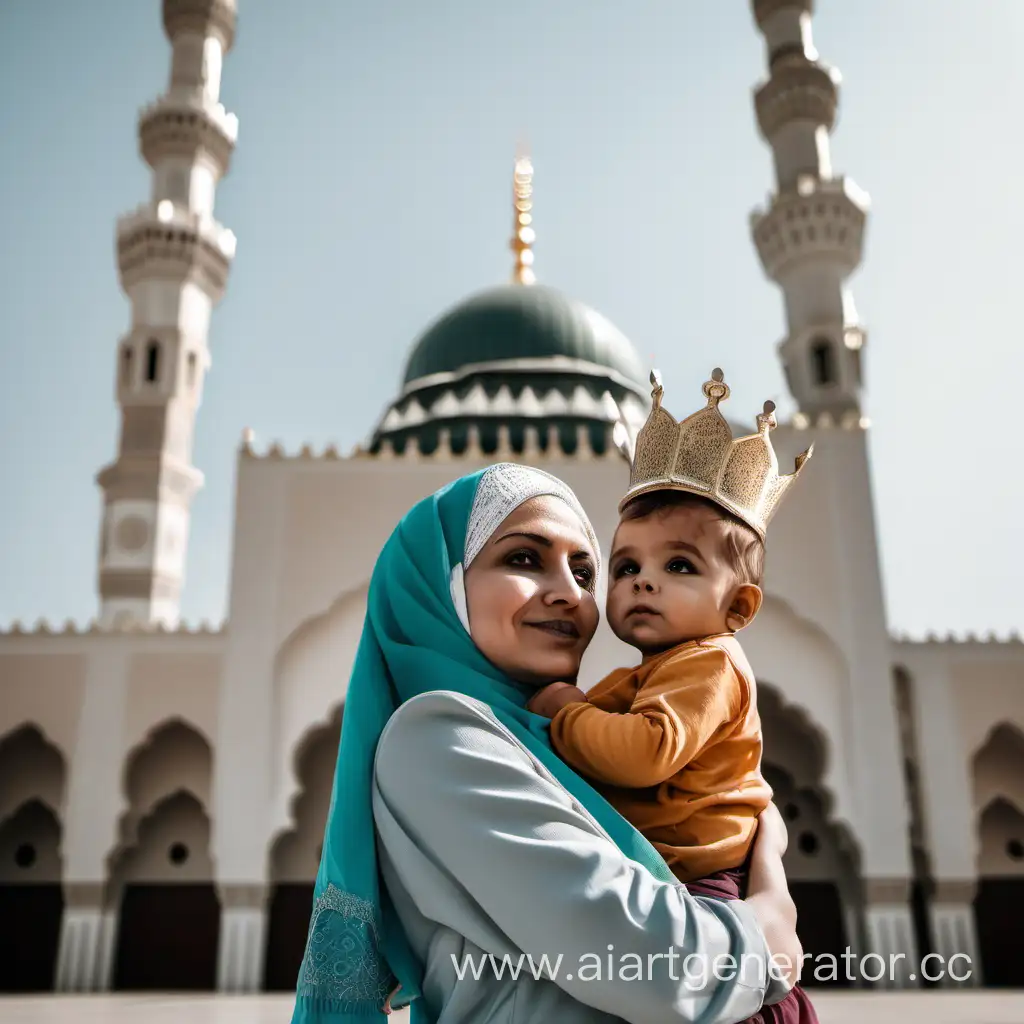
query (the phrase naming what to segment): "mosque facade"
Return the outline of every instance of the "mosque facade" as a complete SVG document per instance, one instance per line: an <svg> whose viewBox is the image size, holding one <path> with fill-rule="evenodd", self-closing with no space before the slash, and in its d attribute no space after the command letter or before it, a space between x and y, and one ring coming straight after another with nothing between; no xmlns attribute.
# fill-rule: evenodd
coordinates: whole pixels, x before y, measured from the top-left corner
<svg viewBox="0 0 1024 1024"><path fill-rule="evenodd" d="M530 162L515 164L513 282L478 293L439 317L412 346L397 394L364 444L352 452L257 450L248 434L238 447L228 620L219 628L190 628L178 619L192 499L203 478L192 462L192 435L209 361L210 314L227 286L236 240L213 216L215 189L229 168L239 126L219 101L222 66L234 40L236 0L162 0L163 21L173 54L168 90L139 115L140 150L152 170L152 197L117 223L117 269L132 312L114 359L121 428L114 459L96 477L103 496L98 557L98 614L88 627L12 624L0 638L0 990L290 990L302 955L345 698L374 557L399 518L415 501L464 473L499 460L523 461L553 472L575 488L606 548L629 471L612 438L616 421L635 431L651 407L648 374L626 337L589 306L533 280ZM811 37L812 0L752 0L752 13L765 42L767 74L753 95L758 125L774 156L776 188L751 221L753 244L785 303L787 334L777 347L798 412L771 435L784 467L814 439L814 462L773 522L763 610L743 637L759 681L768 777L791 830L786 863L808 953L896 956L879 985L922 985L916 966L926 954L969 955L941 984L1020 985L1009 937L1024 914L1024 646L1018 637L893 637L886 622L862 396L866 336L846 282L861 260L868 196L830 165L829 138L838 106L838 74L819 59ZM629 661L633 653L602 631L583 663L585 680ZM676 414L696 409L695 394L668 396ZM806 980L859 985L841 974Z"/></svg>

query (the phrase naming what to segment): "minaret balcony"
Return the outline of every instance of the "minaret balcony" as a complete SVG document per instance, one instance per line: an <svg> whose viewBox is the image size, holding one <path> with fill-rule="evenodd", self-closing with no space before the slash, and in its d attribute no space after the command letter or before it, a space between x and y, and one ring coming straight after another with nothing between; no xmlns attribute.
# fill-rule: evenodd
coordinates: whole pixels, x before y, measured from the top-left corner
<svg viewBox="0 0 1024 1024"><path fill-rule="evenodd" d="M814 0L753 0L753 8L754 16L759 28L763 28L768 21L780 11L785 9L794 10L799 14L809 14L813 12Z"/></svg>
<svg viewBox="0 0 1024 1024"><path fill-rule="evenodd" d="M168 38L173 41L177 36L189 33L206 37L214 34L221 39L225 54L231 47L234 40L237 11L236 0L163 0L163 25Z"/></svg>
<svg viewBox="0 0 1024 1024"><path fill-rule="evenodd" d="M869 202L868 196L849 179L844 178L822 181L805 174L798 181L797 189L775 195L768 210L757 210L751 216L752 233L764 270L770 279L779 281L803 262L818 264L828 262L837 267L845 278L860 264Z"/></svg>
<svg viewBox="0 0 1024 1024"><path fill-rule="evenodd" d="M168 199L156 204L144 204L128 215L119 218L117 228L117 255L122 286L127 290L139 281L153 278L197 282L216 302L221 298L235 251L235 235L212 219L175 206Z"/></svg>
<svg viewBox="0 0 1024 1024"><path fill-rule="evenodd" d="M238 132L237 116L226 111L222 104L206 101L200 96L188 98L184 97L166 96L143 109L139 121L140 153L148 165L155 168L160 160L169 156L175 156L193 160L200 151L207 153L216 164L219 178L227 173Z"/></svg>
<svg viewBox="0 0 1024 1024"><path fill-rule="evenodd" d="M809 60L801 55L795 54L779 58L773 63L771 75L755 94L755 105L759 128L769 143L780 128L794 121L805 121L824 126L829 132L834 127L838 104L838 87L841 77L838 70Z"/></svg>

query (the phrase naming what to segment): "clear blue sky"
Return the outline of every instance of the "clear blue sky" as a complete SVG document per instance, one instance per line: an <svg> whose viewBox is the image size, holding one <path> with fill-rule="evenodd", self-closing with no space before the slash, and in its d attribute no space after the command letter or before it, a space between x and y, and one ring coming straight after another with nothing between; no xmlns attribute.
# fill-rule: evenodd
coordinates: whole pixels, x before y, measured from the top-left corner
<svg viewBox="0 0 1024 1024"><path fill-rule="evenodd" d="M601 309L663 370L667 387L692 386L714 364L724 365L734 386L733 414L746 416L772 395L789 411L774 347L783 330L781 294L761 276L746 218L773 185L769 151L757 136L750 95L766 61L747 0L362 0L241 0L237 44L225 62L222 100L241 120L232 172L219 187L216 214L240 239L227 296L213 317L213 360L198 421L195 461L208 480L194 504L184 615L217 620L225 613L236 446L243 427L252 426L260 443L350 447L367 435L396 388L406 350L424 326L451 303L509 274L510 174L516 140L527 138L534 155L538 276ZM865 263L852 285L868 330L868 411L890 623L898 631L1024 627L1019 527L1024 491L1018 440L1024 369L1019 293L1024 257L1023 3L1018 0L820 0L814 24L817 47L844 75L833 162L873 197ZM137 154L136 112L166 87L170 56L156 0L7 0L0 5L0 352L0 621L92 617L100 498L93 476L116 450L115 345L128 324L129 307L117 284L113 235L116 216L149 197L149 172Z"/></svg>

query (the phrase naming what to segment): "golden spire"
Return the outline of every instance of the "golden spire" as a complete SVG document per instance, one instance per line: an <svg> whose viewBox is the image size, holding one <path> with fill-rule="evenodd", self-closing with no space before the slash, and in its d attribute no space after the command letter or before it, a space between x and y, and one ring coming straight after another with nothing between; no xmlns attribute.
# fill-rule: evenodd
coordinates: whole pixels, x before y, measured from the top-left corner
<svg viewBox="0 0 1024 1024"><path fill-rule="evenodd" d="M514 205L514 231L511 243L511 248L515 254L515 264L513 274L513 282L530 286L536 279L533 269L533 253L532 246L535 239L535 234L532 224L532 191L533 167L528 155L520 155L516 160L514 171L513 189Z"/></svg>

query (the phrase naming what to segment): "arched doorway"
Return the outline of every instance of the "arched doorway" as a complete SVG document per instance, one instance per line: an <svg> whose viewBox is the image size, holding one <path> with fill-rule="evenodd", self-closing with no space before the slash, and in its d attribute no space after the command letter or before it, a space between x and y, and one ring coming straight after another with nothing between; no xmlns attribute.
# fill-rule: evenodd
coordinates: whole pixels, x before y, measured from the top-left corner
<svg viewBox="0 0 1024 1024"><path fill-rule="evenodd" d="M300 745L296 757L296 774L302 788L293 803L294 828L280 836L271 849L270 874L273 891L270 903L264 972L264 987L269 991L293 991L304 951L311 914L315 878L319 863L325 823L330 801L340 736L342 712L340 706L326 725L313 729Z"/></svg>
<svg viewBox="0 0 1024 1024"><path fill-rule="evenodd" d="M798 918L797 929L806 957L801 983L806 987L850 987L842 954L856 943L850 932L850 909L858 904L859 876L858 854L847 832L831 819L831 798L822 784L828 749L827 738L801 709L785 703L778 689L760 683L758 703L764 738L764 774L774 793L774 798L788 825L789 844L784 861L789 887L797 907Z"/></svg>
<svg viewBox="0 0 1024 1024"><path fill-rule="evenodd" d="M194 728L178 720L160 727L129 759L126 775L126 789L129 805L121 821L121 843L112 859L111 885L120 900L113 985L117 990L211 991L215 988L221 908L214 885L214 870L210 852L210 822L206 809L210 796L212 756L209 744Z"/></svg>
<svg viewBox="0 0 1024 1024"><path fill-rule="evenodd" d="M66 767L61 753L33 726L24 726L0 741L0 993L52 991L63 909L61 847L61 826L55 810L62 805Z"/></svg>
<svg viewBox="0 0 1024 1024"><path fill-rule="evenodd" d="M1024 968L1021 963L1021 937L1024 918L1024 734L1011 725L1002 724L993 731L973 761L976 806L983 807L978 824L978 887L974 904L978 943L984 984L993 987L1021 987L1024 983Z"/></svg>

